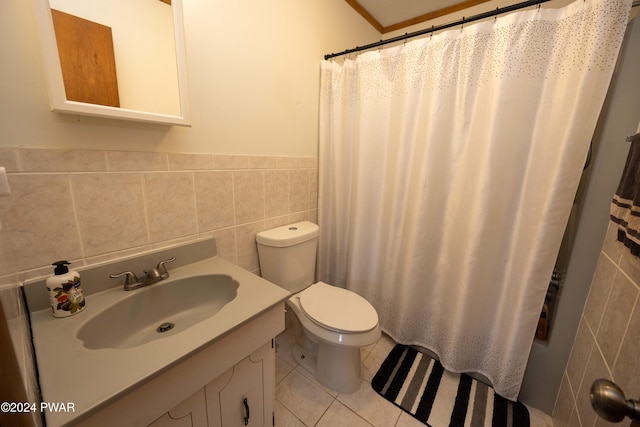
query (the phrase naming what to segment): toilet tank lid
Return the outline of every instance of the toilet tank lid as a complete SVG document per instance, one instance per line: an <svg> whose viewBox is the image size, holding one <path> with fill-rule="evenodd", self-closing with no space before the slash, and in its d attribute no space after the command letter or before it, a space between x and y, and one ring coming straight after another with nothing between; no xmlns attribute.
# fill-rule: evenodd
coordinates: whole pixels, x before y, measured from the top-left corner
<svg viewBox="0 0 640 427"><path fill-rule="evenodd" d="M307 241L317 237L319 233L319 226L308 221L302 221L268 230L257 233L256 238L257 243L267 246L276 247L287 247Z"/></svg>

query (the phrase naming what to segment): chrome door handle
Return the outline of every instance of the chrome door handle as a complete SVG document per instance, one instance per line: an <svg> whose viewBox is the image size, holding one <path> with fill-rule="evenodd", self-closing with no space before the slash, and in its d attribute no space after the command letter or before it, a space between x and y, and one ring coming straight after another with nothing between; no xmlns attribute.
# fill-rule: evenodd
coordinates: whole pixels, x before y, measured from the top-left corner
<svg viewBox="0 0 640 427"><path fill-rule="evenodd" d="M640 402L633 400L627 400L622 390L614 383L605 379L598 379L591 385L590 398L592 406L596 413L602 418L611 422L621 422L626 416L636 422L640 422Z"/></svg>

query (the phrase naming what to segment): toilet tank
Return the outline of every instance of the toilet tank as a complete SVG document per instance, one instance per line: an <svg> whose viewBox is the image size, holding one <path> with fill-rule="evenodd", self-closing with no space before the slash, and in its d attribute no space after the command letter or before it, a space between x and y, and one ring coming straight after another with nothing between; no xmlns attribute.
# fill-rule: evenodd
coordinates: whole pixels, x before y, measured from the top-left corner
<svg viewBox="0 0 640 427"><path fill-rule="evenodd" d="M315 275L317 244L319 229L317 225L307 221L296 223L260 232L256 236L261 274L262 277L292 293L297 293L315 282Z"/></svg>

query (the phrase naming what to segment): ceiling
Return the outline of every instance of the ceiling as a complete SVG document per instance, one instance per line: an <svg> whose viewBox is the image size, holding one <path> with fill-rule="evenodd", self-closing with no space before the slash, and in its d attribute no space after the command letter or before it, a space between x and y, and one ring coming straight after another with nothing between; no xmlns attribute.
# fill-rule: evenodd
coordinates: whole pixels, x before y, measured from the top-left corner
<svg viewBox="0 0 640 427"><path fill-rule="evenodd" d="M404 28L419 23L423 22L489 1L490 0L372 0L344 0L349 4L380 32L385 33Z"/></svg>

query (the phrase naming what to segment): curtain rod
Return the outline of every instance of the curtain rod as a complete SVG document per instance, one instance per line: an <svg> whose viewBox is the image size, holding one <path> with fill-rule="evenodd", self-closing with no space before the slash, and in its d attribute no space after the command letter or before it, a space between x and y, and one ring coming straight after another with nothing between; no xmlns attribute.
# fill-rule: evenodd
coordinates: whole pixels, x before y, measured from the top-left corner
<svg viewBox="0 0 640 427"><path fill-rule="evenodd" d="M326 54L323 59L327 60L336 57L352 53L361 51L418 36L449 28L475 21L495 16L527 7L541 4L551 0L529 0L524 2L519 3L479 14L450 23L437 26L433 26L430 28L410 33L406 33L403 35L373 43L364 46L360 46L337 53ZM633 0L632 7L640 6L640 0Z"/></svg>
<svg viewBox="0 0 640 427"><path fill-rule="evenodd" d="M528 0L523 2L500 8L468 17L464 17L460 20L450 23L437 26L433 26L430 28L410 33L406 33L403 35L369 44L364 46L360 46L337 53L328 54L324 56L325 60L344 55L365 50L395 42L449 28L475 21L495 16L527 7L541 4L551 0Z"/></svg>

